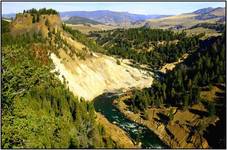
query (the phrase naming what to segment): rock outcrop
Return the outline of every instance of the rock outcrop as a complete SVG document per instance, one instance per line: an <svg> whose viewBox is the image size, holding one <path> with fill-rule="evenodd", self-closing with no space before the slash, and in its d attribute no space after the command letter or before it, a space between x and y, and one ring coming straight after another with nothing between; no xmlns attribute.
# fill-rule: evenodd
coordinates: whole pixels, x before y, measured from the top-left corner
<svg viewBox="0 0 227 150"><path fill-rule="evenodd" d="M60 30L62 30L62 23L60 17L57 15L40 15L38 20L37 21L37 16L33 15L32 15L29 13L26 13L22 14L17 14L15 20L13 20L10 26L10 28L12 35L15 35L27 33L33 34L31 33L39 33L39 32L45 37L49 36L48 35L48 32L56 32Z"/></svg>

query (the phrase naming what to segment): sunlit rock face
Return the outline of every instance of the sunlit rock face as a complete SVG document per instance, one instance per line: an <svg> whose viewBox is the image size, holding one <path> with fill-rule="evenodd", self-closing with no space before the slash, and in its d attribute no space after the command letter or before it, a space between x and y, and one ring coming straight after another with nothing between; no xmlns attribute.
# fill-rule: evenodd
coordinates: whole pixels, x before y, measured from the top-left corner
<svg viewBox="0 0 227 150"><path fill-rule="evenodd" d="M153 83L153 79L149 73L145 71L134 68L122 62L119 66L115 58L100 54L93 53L93 55L88 58L84 60L79 59L75 56L74 58L69 57L63 50L60 53L60 58L56 56L53 52L50 56L55 66L55 71L59 72L58 76L62 81L65 80L70 90L77 96L85 98L87 100L91 100L97 96L105 92L109 92L119 90L128 89L134 87L141 88L148 87Z"/></svg>

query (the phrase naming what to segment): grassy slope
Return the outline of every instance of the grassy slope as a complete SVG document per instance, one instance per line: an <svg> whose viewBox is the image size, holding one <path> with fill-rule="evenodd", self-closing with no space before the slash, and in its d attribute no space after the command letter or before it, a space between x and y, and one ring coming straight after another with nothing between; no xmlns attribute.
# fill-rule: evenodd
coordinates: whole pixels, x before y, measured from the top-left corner
<svg viewBox="0 0 227 150"><path fill-rule="evenodd" d="M215 19L199 20L195 19L195 18L197 15L198 14L188 13L190 14L185 14L173 16L159 19L148 20L147 23L148 26L154 27L167 28L172 27L177 25L181 25L185 27L186 28L187 28L199 23L214 23L218 20L214 18Z"/></svg>
<svg viewBox="0 0 227 150"><path fill-rule="evenodd" d="M85 34L89 34L90 30L92 33L92 31L96 31L109 30L116 28L117 27L112 26L99 24L95 25L91 25L79 24L73 24L67 23L66 25L70 27L75 30L77 30Z"/></svg>
<svg viewBox="0 0 227 150"><path fill-rule="evenodd" d="M220 33L219 33L213 29L210 29L201 27L197 27L197 28L190 29L186 29L185 32L186 32L188 36L197 35L203 33L205 33L205 36L202 37L202 39L205 39L212 36L219 36L222 34Z"/></svg>

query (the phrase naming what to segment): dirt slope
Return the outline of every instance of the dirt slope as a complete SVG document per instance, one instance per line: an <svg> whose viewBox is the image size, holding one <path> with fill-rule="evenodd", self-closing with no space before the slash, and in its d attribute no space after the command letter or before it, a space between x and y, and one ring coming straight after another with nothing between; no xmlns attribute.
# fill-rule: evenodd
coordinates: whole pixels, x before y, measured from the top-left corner
<svg viewBox="0 0 227 150"><path fill-rule="evenodd" d="M64 77L70 90L76 95L80 97L84 97L87 100L91 100L97 96L103 93L108 91L112 91L124 89L128 89L134 87L142 88L150 86L152 84L153 78L146 73L148 72L141 70L137 69L123 63L123 61L119 66L115 58L100 54L96 53L89 57L84 60L79 59L74 56L74 59L67 55L64 50L60 50L60 59L52 52L50 56L55 66L55 71L57 71L61 74L58 76L63 82Z"/></svg>

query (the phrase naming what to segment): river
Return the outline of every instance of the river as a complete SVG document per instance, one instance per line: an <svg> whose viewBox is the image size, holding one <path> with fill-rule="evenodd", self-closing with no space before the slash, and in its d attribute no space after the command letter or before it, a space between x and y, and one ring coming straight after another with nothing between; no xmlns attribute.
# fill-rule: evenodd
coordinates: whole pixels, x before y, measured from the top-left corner
<svg viewBox="0 0 227 150"><path fill-rule="evenodd" d="M143 148L168 148L158 137L157 135L156 135L150 130L146 127L136 123L128 119L120 112L118 110L112 103L115 98L117 98L117 94L111 93L105 93L95 98L94 103L94 105L96 112L99 112L107 118L110 122L115 124L128 133L128 134L132 140L137 142L141 142L142 149Z"/></svg>

